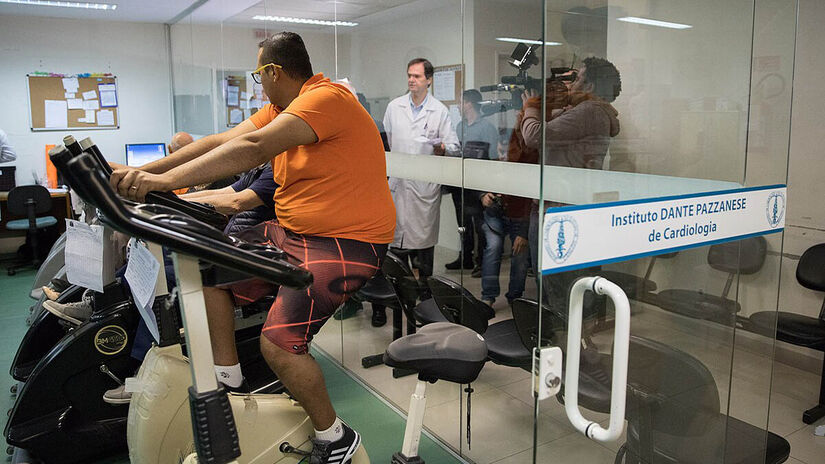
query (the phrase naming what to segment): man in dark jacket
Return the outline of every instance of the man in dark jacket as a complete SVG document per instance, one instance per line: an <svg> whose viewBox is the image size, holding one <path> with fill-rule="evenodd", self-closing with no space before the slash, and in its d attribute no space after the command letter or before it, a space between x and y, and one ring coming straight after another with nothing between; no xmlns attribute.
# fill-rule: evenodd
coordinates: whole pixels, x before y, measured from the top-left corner
<svg viewBox="0 0 825 464"><path fill-rule="evenodd" d="M545 143L544 164L577 168L602 169L611 139L619 133L618 112L611 104L621 92L621 81L620 74L613 64L603 58L589 57L584 60L575 79L566 90L562 88L557 91L547 91L547 122L541 122L541 106L536 93L531 92L524 95L524 116L520 126L526 147L536 148L540 147L542 123L545 128ZM600 268L596 267L552 275L544 278L542 287L547 303L554 307L567 308L569 288L580 276L595 274ZM539 217L549 207L562 205L551 201L547 201L542 204L536 202L530 216L529 240L532 263L536 266L542 238L538 229ZM601 309L603 298L598 305L591 304L588 297L585 302L587 316Z"/></svg>
<svg viewBox="0 0 825 464"><path fill-rule="evenodd" d="M275 217L273 196L278 186L274 180L272 168L270 163L266 163L242 174L240 179L230 186L215 190L208 190L181 195L182 199L210 204L215 207L217 211L232 216L224 230L224 234L232 234Z"/></svg>

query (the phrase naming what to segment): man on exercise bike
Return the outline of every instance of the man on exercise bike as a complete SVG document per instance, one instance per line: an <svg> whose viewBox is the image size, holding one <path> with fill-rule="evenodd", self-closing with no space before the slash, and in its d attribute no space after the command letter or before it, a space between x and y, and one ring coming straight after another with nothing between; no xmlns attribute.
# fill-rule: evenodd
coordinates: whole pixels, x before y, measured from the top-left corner
<svg viewBox="0 0 825 464"><path fill-rule="evenodd" d="M280 289L262 331L261 350L268 363L306 411L316 431L310 463L348 462L360 443L360 436L337 418L326 391L321 369L309 353L309 342L338 307L377 272L394 234L395 210L386 179L386 168L382 141L373 120L350 91L319 74L314 75L305 45L299 35L283 31L261 42L254 77L272 102L243 123L225 132L200 139L172 155L138 169L117 169L111 176L111 185L122 195L140 201L148 191L166 191L223 178L271 160L276 183L280 185L274 196L277 219L243 231L244 239L271 243L287 252L290 260L314 273L314 283L306 290ZM255 281L234 286L231 292L214 288L204 288L216 366L220 376L242 379L234 342L233 299L245 303L275 292L273 286Z"/></svg>

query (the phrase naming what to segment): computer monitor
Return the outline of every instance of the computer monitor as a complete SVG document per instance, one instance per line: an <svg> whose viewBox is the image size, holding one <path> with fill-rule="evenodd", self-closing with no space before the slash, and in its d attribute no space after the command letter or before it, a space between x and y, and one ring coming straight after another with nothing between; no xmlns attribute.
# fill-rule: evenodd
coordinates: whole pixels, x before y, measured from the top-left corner
<svg viewBox="0 0 825 464"><path fill-rule="evenodd" d="M166 145L163 143L142 143L140 144L126 144L126 162L128 166L134 167L138 167L151 162L157 160L166 156Z"/></svg>

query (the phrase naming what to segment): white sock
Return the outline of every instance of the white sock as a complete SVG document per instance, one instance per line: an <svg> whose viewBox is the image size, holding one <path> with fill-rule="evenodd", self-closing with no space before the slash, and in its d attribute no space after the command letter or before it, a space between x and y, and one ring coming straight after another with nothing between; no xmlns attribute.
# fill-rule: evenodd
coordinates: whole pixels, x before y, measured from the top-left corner
<svg viewBox="0 0 825 464"><path fill-rule="evenodd" d="M343 423L337 416L335 422L327 429L323 431L315 430L316 439L330 442L334 442L342 438L344 434L343 427Z"/></svg>
<svg viewBox="0 0 825 464"><path fill-rule="evenodd" d="M219 381L225 385L232 388L236 388L240 387L243 381L243 377L240 364L239 363L231 366L223 366L215 365L214 368Z"/></svg>

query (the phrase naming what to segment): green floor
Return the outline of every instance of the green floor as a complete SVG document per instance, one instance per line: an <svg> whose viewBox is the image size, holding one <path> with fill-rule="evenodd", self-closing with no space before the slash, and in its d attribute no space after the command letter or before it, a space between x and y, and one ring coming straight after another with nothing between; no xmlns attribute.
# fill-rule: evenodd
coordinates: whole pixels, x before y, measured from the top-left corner
<svg viewBox="0 0 825 464"><path fill-rule="evenodd" d="M321 354L317 358L322 366L332 401L340 417L361 433L363 442L373 463L390 463L392 454L401 448L405 423L403 418L349 376L336 364ZM5 411L13 406L14 399L9 390L14 382L8 372L19 342L26 330L25 320L28 314L28 308L35 302L27 296L36 272L23 270L14 276L7 276L4 268L0 268L0 400ZM448 464L461 462L428 437L422 436L420 454L427 462ZM124 455L100 461L96 464L128 464L128 457ZM6 419L4 414L3 427Z"/></svg>

